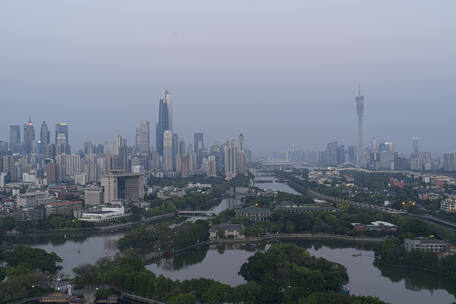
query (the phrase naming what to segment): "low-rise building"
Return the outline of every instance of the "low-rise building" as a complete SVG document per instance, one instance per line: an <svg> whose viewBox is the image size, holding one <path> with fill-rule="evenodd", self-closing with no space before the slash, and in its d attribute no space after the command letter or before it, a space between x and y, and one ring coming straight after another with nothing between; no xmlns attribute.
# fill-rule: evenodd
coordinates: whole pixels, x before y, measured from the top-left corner
<svg viewBox="0 0 456 304"><path fill-rule="evenodd" d="M46 217L48 217L54 215L72 215L76 209L82 209L82 202L80 201L65 201L63 202L57 202L46 205Z"/></svg>
<svg viewBox="0 0 456 304"><path fill-rule="evenodd" d="M45 216L45 210L44 206L38 206L40 207L36 207L16 208L12 209L6 214L2 214L2 216L10 216L15 218L16 220L21 221L33 221L42 220Z"/></svg>
<svg viewBox="0 0 456 304"><path fill-rule="evenodd" d="M240 239L244 239L244 234L241 233L244 229L243 225L235 224L222 224L218 225L212 225L209 230L210 236L209 236L211 240L217 239L219 238L221 233L222 233L224 238Z"/></svg>
<svg viewBox="0 0 456 304"><path fill-rule="evenodd" d="M372 231L383 231L396 232L397 230L397 226L391 223L383 221L374 221L367 225L366 224L358 223L351 223L355 230L360 231L367 231L365 230Z"/></svg>
<svg viewBox="0 0 456 304"><path fill-rule="evenodd" d="M92 206L99 205L103 203L103 192L101 188L99 187L89 187L84 190L84 194L85 204L87 206Z"/></svg>
<svg viewBox="0 0 456 304"><path fill-rule="evenodd" d="M271 215L271 213L269 209L252 206L244 208L243 208L236 210L236 216L242 218L247 218L251 221L256 222L264 222L268 221Z"/></svg>
<svg viewBox="0 0 456 304"><path fill-rule="evenodd" d="M446 199L441 202L441 207L440 205L441 210L448 213L452 213L456 212L456 201L452 199Z"/></svg>
<svg viewBox="0 0 456 304"><path fill-rule="evenodd" d="M409 252L413 250L430 251L437 253L443 252L447 250L448 244L446 241L433 239L431 238L417 237L419 238L411 239L406 239L404 240L404 244L406 252Z"/></svg>
<svg viewBox="0 0 456 304"><path fill-rule="evenodd" d="M299 214L317 212L335 212L338 210L337 209L333 207L328 205L318 204L301 204L288 201L285 201L280 203L276 206L276 210L282 210L288 212L286 213L295 214Z"/></svg>
<svg viewBox="0 0 456 304"><path fill-rule="evenodd" d="M87 212L83 212L80 219L82 221L92 222L99 223L108 222L130 215L125 213L125 209L121 204L116 206L104 206L98 209L92 210Z"/></svg>
<svg viewBox="0 0 456 304"><path fill-rule="evenodd" d="M17 200L17 206L23 208L36 207L44 205L46 205L53 202L54 198L50 196L48 192L44 191L42 192L37 192L23 193L18 195Z"/></svg>

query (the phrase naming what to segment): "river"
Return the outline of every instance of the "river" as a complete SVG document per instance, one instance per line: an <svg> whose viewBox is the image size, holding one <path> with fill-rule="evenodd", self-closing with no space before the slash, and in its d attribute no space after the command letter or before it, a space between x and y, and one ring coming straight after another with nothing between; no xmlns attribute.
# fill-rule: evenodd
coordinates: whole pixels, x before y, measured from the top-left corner
<svg viewBox="0 0 456 304"><path fill-rule="evenodd" d="M347 286L352 294L359 295L372 295L390 303L414 303L418 304L437 303L450 303L455 301L456 288L455 281L446 279L426 272L408 272L401 269L389 269L382 272L373 265L374 255L372 248L338 242L304 241L297 244L306 248L311 255L324 258L342 264L346 267L350 280ZM269 244L262 243L256 246L242 245L236 246L230 245L215 247L205 246L189 250L184 254L169 260L164 260L148 265L147 268L157 274L174 279L183 280L202 277L209 278L234 286L244 283L246 282L238 273L242 264L257 251L262 251L268 248Z"/></svg>
<svg viewBox="0 0 456 304"><path fill-rule="evenodd" d="M254 186L262 189L265 190L279 191L297 195L301 195L299 193L285 183L281 183L277 181L279 180L274 176L266 176L260 175L262 176L256 176L254 179L255 183ZM254 173L257 174L256 170Z"/></svg>
<svg viewBox="0 0 456 304"><path fill-rule="evenodd" d="M92 264L102 257L111 257L118 253L117 242L124 234L122 233L118 233L114 234L102 234L85 237L85 236L67 236L62 235L56 236L45 236L26 238L21 239L18 243L42 249L48 252L54 252L63 259L61 274L65 275L74 276L73 269L74 268L82 264Z"/></svg>
<svg viewBox="0 0 456 304"><path fill-rule="evenodd" d="M392 303L450 303L455 301L456 287L455 281L447 279L427 272L417 271L407 271L400 269L385 269L381 271L373 265L374 255L371 247L335 242L305 241L297 243L306 248L313 255L346 265L350 280L348 287L352 294L377 296L383 300ZM170 260L164 260L145 266L150 270L159 275L181 280L203 277L214 279L233 286L244 283L243 279L238 273L241 266L255 252L267 249L270 244L260 243L251 245L232 245L194 248ZM87 263L95 263L100 257L113 256L119 252L117 248L117 240L123 237L122 233L78 237L52 236L28 238L21 239L20 243L45 250L49 252L54 251L64 260L62 274L73 276L72 268ZM282 183L257 183L258 187L292 193L295 191L287 185ZM225 201L213 209L221 210L234 204L233 202Z"/></svg>

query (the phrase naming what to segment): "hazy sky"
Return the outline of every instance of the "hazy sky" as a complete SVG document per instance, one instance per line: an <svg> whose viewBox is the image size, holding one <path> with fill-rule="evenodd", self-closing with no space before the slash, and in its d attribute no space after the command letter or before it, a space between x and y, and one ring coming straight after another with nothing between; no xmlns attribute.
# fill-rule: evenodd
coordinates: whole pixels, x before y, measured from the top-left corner
<svg viewBox="0 0 456 304"><path fill-rule="evenodd" d="M419 136L422 150L437 152L456 151L455 129L456 125L456 1L385 0L373 1L360 0L230 1L73 0L1 0L0 8L0 140L8 140L8 125L26 123L30 112L37 132L43 119L50 125L52 139L56 121L70 122L70 143L78 149L86 139L100 143L119 134L127 137L128 144L133 144L136 125L143 119L151 122L151 141L155 146L155 125L162 88L169 88L173 98L175 130L188 142L193 140L193 132L204 132L206 144L235 137L242 131L246 136L247 145L257 151L286 150L293 143L302 149L323 149L329 140L336 140L347 145L357 144L355 98L359 81L365 97L365 141L369 142L371 137L392 140L397 150L408 153L411 149L411 136Z"/></svg>

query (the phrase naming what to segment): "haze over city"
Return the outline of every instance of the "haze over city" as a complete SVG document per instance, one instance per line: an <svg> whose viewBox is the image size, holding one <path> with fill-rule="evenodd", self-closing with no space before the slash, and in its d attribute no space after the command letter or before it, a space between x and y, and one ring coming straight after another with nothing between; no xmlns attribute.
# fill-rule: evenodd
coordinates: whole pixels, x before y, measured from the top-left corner
<svg viewBox="0 0 456 304"><path fill-rule="evenodd" d="M1 107L0 140L8 140L8 125L27 123L29 113L36 128L44 121L51 125L63 121L70 123L70 143L78 150L86 140L100 143L119 134L126 137L129 145L134 143L135 126L142 120L148 120L154 126L158 118L158 102L163 88L167 88L173 96L175 129L181 137L191 141L194 132L204 132L207 142L235 137L242 132L247 136L249 147L256 151L287 150L292 143L302 149L323 149L330 139L356 146L357 132L355 101L359 82L365 98L365 142L372 137L393 141L397 152L411 152L411 136L419 136L422 151L441 152L456 150L453 133L456 123L453 118L456 108L456 63L454 56L456 50L454 13L456 5L455 1L248 1L232 1L221 3L212 1L132 2L105 0L87 1L3 1L0 13L0 93Z"/></svg>
<svg viewBox="0 0 456 304"><path fill-rule="evenodd" d="M456 38L456 0L382 0L259 0L241 1L185 0L165 1L143 0L0 0L0 304L279 304L360 304L456 304L456 119Z"/></svg>

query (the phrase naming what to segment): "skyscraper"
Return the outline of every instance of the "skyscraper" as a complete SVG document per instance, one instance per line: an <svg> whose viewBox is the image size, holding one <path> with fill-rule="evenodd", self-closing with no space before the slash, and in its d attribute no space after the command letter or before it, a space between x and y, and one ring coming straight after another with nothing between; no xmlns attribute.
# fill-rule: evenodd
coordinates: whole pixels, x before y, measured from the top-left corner
<svg viewBox="0 0 456 304"><path fill-rule="evenodd" d="M187 155L183 155L181 159L181 177L185 178L189 176L190 172L190 157Z"/></svg>
<svg viewBox="0 0 456 304"><path fill-rule="evenodd" d="M159 154L163 156L163 138L165 130L172 130L172 112L171 97L168 91L164 90L164 98L161 98L159 102L159 116L158 121L156 125L156 149L159 153Z"/></svg>
<svg viewBox="0 0 456 304"><path fill-rule="evenodd" d="M245 143L245 138L243 134L242 133L239 135L239 139L238 166L238 170L239 174L246 176L247 174L247 164L246 160Z"/></svg>
<svg viewBox="0 0 456 304"><path fill-rule="evenodd" d="M203 133L194 133L194 149L195 153L199 152L204 150L204 137Z"/></svg>
<svg viewBox="0 0 456 304"><path fill-rule="evenodd" d="M171 130L166 130L165 132L164 130L163 143L163 170L169 172L169 171L173 171L172 154L173 150L173 135Z"/></svg>
<svg viewBox="0 0 456 304"><path fill-rule="evenodd" d="M227 140L224 145L224 150L225 158L224 156L225 166L225 176L226 180L230 180L236 176L237 168L236 159L237 161L236 144L235 140Z"/></svg>
<svg viewBox="0 0 456 304"><path fill-rule="evenodd" d="M185 143L183 139L181 139L179 143L179 149L178 154L182 155L186 154L186 150Z"/></svg>
<svg viewBox="0 0 456 304"><path fill-rule="evenodd" d="M127 172L128 170L128 154L126 140L127 139L123 139L119 134L116 138L116 149L115 147L116 153L116 160L115 169Z"/></svg>
<svg viewBox="0 0 456 304"><path fill-rule="evenodd" d="M143 121L141 122L140 122L139 126L136 130L136 152L139 153L143 154L145 153L149 153L150 141L150 134L149 136L150 131L149 122L147 121Z"/></svg>
<svg viewBox="0 0 456 304"><path fill-rule="evenodd" d="M58 153L58 154L65 153L69 154L70 152L69 142L68 129L68 125L69 124L61 122L63 123L57 123L55 129L55 142Z"/></svg>
<svg viewBox="0 0 456 304"><path fill-rule="evenodd" d="M173 113L171 96L169 92L165 89L163 91L163 98L165 101L167 105L168 111L168 125L169 123L168 129L172 131L173 131Z"/></svg>
<svg viewBox="0 0 456 304"><path fill-rule="evenodd" d="M11 125L9 131L9 147L11 151L11 152L15 153L20 151L20 145L21 141L20 132L20 126L18 125Z"/></svg>
<svg viewBox="0 0 456 304"><path fill-rule="evenodd" d="M419 151L419 138L417 137L412 137L412 152L414 153L418 153Z"/></svg>
<svg viewBox="0 0 456 304"><path fill-rule="evenodd" d="M41 125L40 140L42 145L45 146L50 144L50 132L47 125L45 121L43 121Z"/></svg>
<svg viewBox="0 0 456 304"><path fill-rule="evenodd" d="M359 167L365 167L365 157L364 153L363 136L363 127L364 105L364 96L362 96L360 90L358 91L358 95L356 98L356 105L358 120L358 144L357 159L357 163Z"/></svg>
<svg viewBox="0 0 456 304"><path fill-rule="evenodd" d="M26 154L30 154L32 151L32 144L35 139L35 131L33 125L31 121L31 116L28 123L24 125L24 151Z"/></svg>
<svg viewBox="0 0 456 304"><path fill-rule="evenodd" d="M172 161L173 171L176 171L176 163L177 157L179 150L179 138L177 133L173 133L172 140Z"/></svg>
<svg viewBox="0 0 456 304"><path fill-rule="evenodd" d="M200 169L201 167L202 159L204 156L204 137L203 133L194 133L194 143L195 161L196 169Z"/></svg>
<svg viewBox="0 0 456 304"><path fill-rule="evenodd" d="M207 169L207 175L211 177L215 177L216 175L216 159L214 155L210 155L207 160L208 164Z"/></svg>

